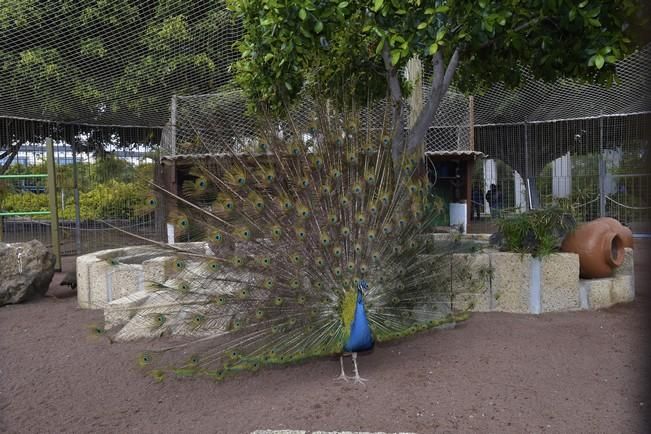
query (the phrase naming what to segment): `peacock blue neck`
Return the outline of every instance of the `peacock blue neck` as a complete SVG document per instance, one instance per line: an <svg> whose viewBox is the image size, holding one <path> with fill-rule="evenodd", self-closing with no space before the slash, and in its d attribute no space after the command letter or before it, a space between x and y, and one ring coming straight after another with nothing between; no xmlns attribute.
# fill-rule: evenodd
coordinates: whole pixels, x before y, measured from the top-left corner
<svg viewBox="0 0 651 434"><path fill-rule="evenodd" d="M373 347L374 343L373 337L366 314L362 290L358 288L357 293L357 298L353 320L351 324L350 334L348 339L344 346L344 352L357 352L369 350Z"/></svg>

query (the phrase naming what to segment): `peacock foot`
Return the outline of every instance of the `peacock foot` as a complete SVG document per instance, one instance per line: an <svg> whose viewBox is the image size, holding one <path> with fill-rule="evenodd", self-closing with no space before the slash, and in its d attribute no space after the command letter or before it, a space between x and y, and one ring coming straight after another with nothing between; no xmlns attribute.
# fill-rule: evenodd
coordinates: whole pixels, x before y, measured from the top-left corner
<svg viewBox="0 0 651 434"><path fill-rule="evenodd" d="M350 377L346 375L343 373L341 373L341 374L333 380L337 381L341 381L348 382L348 381L353 379L355 377Z"/></svg>
<svg viewBox="0 0 651 434"><path fill-rule="evenodd" d="M358 375L355 375L357 376L350 378L352 379L354 384L359 384L364 385L366 386L365 382L369 380L364 378L363 378Z"/></svg>

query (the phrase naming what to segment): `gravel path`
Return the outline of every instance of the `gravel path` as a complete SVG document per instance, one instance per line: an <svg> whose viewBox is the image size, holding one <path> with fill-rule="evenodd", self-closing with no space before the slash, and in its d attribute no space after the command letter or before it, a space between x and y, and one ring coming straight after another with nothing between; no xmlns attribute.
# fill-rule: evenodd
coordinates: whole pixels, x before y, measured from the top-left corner
<svg viewBox="0 0 651 434"><path fill-rule="evenodd" d="M15 433L45 432L142 433L249 433L256 430L361 431L410 432L564 432L645 432L642 427L648 427L651 402L643 386L649 385L645 363L648 359L650 291L646 285L651 275L646 267L650 243L647 239L636 244L636 275L638 295L635 302L600 311L551 314L535 316L497 313L477 314L453 330L427 332L394 344L378 346L373 353L359 357L361 374L369 380L366 387L332 381L340 371L337 359L325 359L279 369L270 369L217 383L202 379L170 380L158 385L138 372L134 359L142 344L114 344L89 338L87 327L102 320L101 312L77 309L75 297L59 298L48 297L21 305L0 307L0 431ZM64 297L69 294L57 285L57 274L49 294Z"/></svg>

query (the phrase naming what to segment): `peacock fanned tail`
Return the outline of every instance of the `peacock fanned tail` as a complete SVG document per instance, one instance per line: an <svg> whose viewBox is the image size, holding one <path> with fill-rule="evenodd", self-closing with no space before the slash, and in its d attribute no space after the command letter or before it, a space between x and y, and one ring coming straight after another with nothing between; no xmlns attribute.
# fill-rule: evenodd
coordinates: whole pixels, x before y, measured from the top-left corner
<svg viewBox="0 0 651 434"><path fill-rule="evenodd" d="M436 242L426 233L437 210L431 204L427 174L419 157L407 155L394 165L387 131L358 130L355 123L318 119L311 131L296 131L287 126L281 138L277 126L246 145L225 143L223 154L197 159L177 194L156 186L156 194L148 198L146 207L157 207L161 194L172 207L168 215L180 240L202 242L152 246L142 255L164 258L166 280L147 283L148 299L128 309L132 320L117 333L124 339L135 336L172 336L154 344L167 346L142 353L137 362L158 380L171 373L177 376L203 375L219 380L239 371L255 371L262 367L301 361L312 357L340 354L349 335L360 280L368 281L368 290L364 296L368 321L375 341L382 342L462 319L465 313L456 309L450 275L454 266L452 253L460 248L457 242ZM116 264L121 258L110 258Z"/></svg>

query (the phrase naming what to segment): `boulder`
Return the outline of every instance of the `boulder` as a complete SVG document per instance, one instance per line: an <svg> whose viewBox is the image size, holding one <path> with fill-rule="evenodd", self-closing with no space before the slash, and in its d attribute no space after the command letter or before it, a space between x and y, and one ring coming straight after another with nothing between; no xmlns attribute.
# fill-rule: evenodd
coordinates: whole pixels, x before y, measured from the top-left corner
<svg viewBox="0 0 651 434"><path fill-rule="evenodd" d="M0 243L0 305L20 303L35 296L42 296L47 291L54 272L55 256L40 242L36 240L22 243Z"/></svg>

